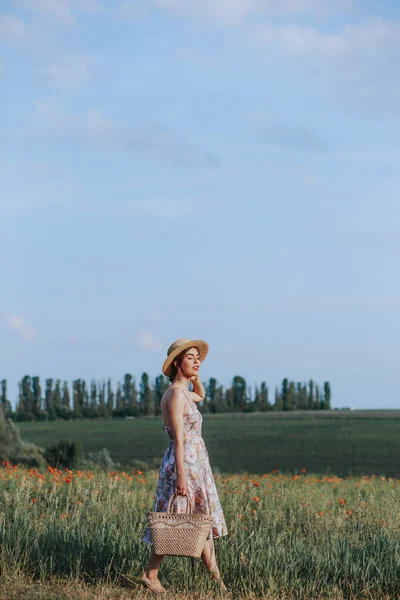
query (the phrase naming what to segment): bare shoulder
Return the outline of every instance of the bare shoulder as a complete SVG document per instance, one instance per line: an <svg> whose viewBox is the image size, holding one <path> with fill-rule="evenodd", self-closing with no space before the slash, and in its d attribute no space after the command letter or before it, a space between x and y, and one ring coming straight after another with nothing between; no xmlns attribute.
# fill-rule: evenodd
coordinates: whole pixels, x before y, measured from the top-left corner
<svg viewBox="0 0 400 600"><path fill-rule="evenodd" d="M161 404L165 404L171 406L169 407L175 406L179 407L183 407L185 403L185 395L181 389L170 386L164 393L161 400Z"/></svg>

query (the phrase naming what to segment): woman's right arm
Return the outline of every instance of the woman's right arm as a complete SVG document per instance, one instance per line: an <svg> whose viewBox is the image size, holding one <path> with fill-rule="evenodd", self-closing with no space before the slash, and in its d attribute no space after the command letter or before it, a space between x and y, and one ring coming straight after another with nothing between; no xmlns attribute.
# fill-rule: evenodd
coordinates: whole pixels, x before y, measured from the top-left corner
<svg viewBox="0 0 400 600"><path fill-rule="evenodd" d="M170 420L174 442L174 452L177 480L175 492L181 495L187 495L187 480L184 471L184 439L183 420L185 401L185 395L179 390L174 388L172 395L169 400L169 410Z"/></svg>

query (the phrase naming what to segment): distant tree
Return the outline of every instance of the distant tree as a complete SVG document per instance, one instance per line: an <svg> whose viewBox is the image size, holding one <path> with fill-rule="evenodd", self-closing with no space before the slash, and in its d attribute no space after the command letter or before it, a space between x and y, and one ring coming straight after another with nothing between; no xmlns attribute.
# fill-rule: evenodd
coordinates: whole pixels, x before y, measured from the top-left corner
<svg viewBox="0 0 400 600"><path fill-rule="evenodd" d="M61 386L61 382L58 378L55 382L53 394L53 405L55 413L58 419L59 418L65 418L65 413L63 409L62 397Z"/></svg>
<svg viewBox="0 0 400 600"><path fill-rule="evenodd" d="M210 378L208 382L207 386L205 386L207 399L208 401L209 412L213 413L217 413L216 398L217 384L217 380L214 378Z"/></svg>
<svg viewBox="0 0 400 600"><path fill-rule="evenodd" d="M245 407L247 402L246 387L246 382L244 378L240 376L235 376L232 381L232 399L233 409L236 411L243 411Z"/></svg>
<svg viewBox="0 0 400 600"><path fill-rule="evenodd" d="M117 416L123 416L125 413L125 402L124 397L122 393L121 386L120 382L117 383L116 398L116 407L115 409Z"/></svg>
<svg viewBox="0 0 400 600"><path fill-rule="evenodd" d="M319 408L320 410L320 396L319 387L317 384L315 387L315 392L314 409L318 410Z"/></svg>
<svg viewBox="0 0 400 600"><path fill-rule="evenodd" d="M295 410L296 408L296 392L295 383L292 381L289 382L288 397L288 410Z"/></svg>
<svg viewBox="0 0 400 600"><path fill-rule="evenodd" d="M55 420L57 415L56 414L54 403L53 384L53 379L49 378L45 380L45 407L48 420Z"/></svg>
<svg viewBox="0 0 400 600"><path fill-rule="evenodd" d="M283 410L286 411L290 409L289 402L289 383L287 378L284 378L282 382L282 400Z"/></svg>
<svg viewBox="0 0 400 600"><path fill-rule="evenodd" d="M234 396L232 387L225 389L224 393L221 412L230 412L235 410L233 396Z"/></svg>
<svg viewBox="0 0 400 600"><path fill-rule="evenodd" d="M314 383L312 379L309 382L308 404L308 409L311 410L315 408L314 401Z"/></svg>
<svg viewBox="0 0 400 600"><path fill-rule="evenodd" d="M134 378L130 373L125 374L122 389L124 400L124 405L125 415L135 416L139 414L139 409L138 405L137 392Z"/></svg>
<svg viewBox="0 0 400 600"><path fill-rule="evenodd" d="M107 382L107 406L109 414L112 415L114 408L114 393L112 387L111 379L109 378Z"/></svg>
<svg viewBox="0 0 400 600"><path fill-rule="evenodd" d="M8 418L12 413L12 409L11 404L7 397L7 382L4 378L1 382L1 406L3 407L4 415Z"/></svg>
<svg viewBox="0 0 400 600"><path fill-rule="evenodd" d="M21 384L20 394L21 402L21 416L23 420L33 420L34 416L33 410L34 398L33 394L31 377L27 375L22 378Z"/></svg>
<svg viewBox="0 0 400 600"><path fill-rule="evenodd" d="M260 395L260 410L263 411L267 411L272 409L271 405L269 401L268 392L268 388L265 382L261 382Z"/></svg>
<svg viewBox="0 0 400 600"><path fill-rule="evenodd" d="M327 410L331 410L331 391L330 384L328 381L324 383L324 409Z"/></svg>
<svg viewBox="0 0 400 600"><path fill-rule="evenodd" d="M90 405L89 416L92 418L96 418L98 415L97 389L97 382L93 379L92 378L90 385Z"/></svg>
<svg viewBox="0 0 400 600"><path fill-rule="evenodd" d="M2 381L1 379L1 404L3 408L4 412L4 414L6 413L7 401L7 382L4 378Z"/></svg>
<svg viewBox="0 0 400 600"><path fill-rule="evenodd" d="M255 385L254 400L254 410L258 412L259 411L261 411L261 394L257 386L258 385Z"/></svg>
<svg viewBox="0 0 400 600"><path fill-rule="evenodd" d="M63 385L62 405L66 415L70 415L71 411L70 395L67 381L65 381Z"/></svg>
<svg viewBox="0 0 400 600"><path fill-rule="evenodd" d="M215 397L214 401L215 407L215 412L223 412L227 410L227 403L226 405L227 398L226 394L222 385L221 385L216 388L215 393Z"/></svg>
<svg viewBox="0 0 400 600"><path fill-rule="evenodd" d="M282 411L283 409L283 402L282 395L279 391L277 387L275 389L275 393L274 410L278 412Z"/></svg>
<svg viewBox="0 0 400 600"><path fill-rule="evenodd" d="M40 381L38 376L34 376L32 379L32 406L33 418L38 421L41 417L42 411L42 395L41 390Z"/></svg>
<svg viewBox="0 0 400 600"><path fill-rule="evenodd" d="M105 418L108 414L108 408L106 402L106 384L104 380L98 384L99 395L98 416L102 418Z"/></svg>
<svg viewBox="0 0 400 600"><path fill-rule="evenodd" d="M82 381L79 379L73 381L73 413L75 418L81 418L83 414L83 408L84 410L83 402L84 404L83 396Z"/></svg>
<svg viewBox="0 0 400 600"><path fill-rule="evenodd" d="M155 378L154 393L153 392L154 407L154 412L157 416L161 414L160 402L165 392L169 385L168 379L164 375L160 375Z"/></svg>
<svg viewBox="0 0 400 600"><path fill-rule="evenodd" d="M149 377L147 373L143 373L141 377L140 390L140 405L142 408L143 414L146 416L154 414L154 406L151 388L149 384Z"/></svg>
<svg viewBox="0 0 400 600"><path fill-rule="evenodd" d="M299 406L301 410L307 410L308 408L308 398L307 387L304 383L301 387L299 394L300 399L299 402Z"/></svg>
<svg viewBox="0 0 400 600"><path fill-rule="evenodd" d="M89 417L90 413L89 398L89 394L87 386L86 381L82 379L81 382L81 386L82 408L82 414L85 418Z"/></svg>

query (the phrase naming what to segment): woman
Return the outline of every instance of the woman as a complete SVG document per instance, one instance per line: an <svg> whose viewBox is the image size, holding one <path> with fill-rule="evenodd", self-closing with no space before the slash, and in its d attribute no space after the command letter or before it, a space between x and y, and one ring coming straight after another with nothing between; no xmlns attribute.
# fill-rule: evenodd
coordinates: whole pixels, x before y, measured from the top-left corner
<svg viewBox="0 0 400 600"><path fill-rule="evenodd" d="M165 392L160 403L164 428L171 440L161 463L153 511L166 512L169 499L173 493L178 494L176 510L180 512L186 512L186 498L180 498L189 494L193 502L193 512L202 513L208 511L215 518L201 557L213 580L219 582L222 589L226 589L221 579L216 560L213 539L227 535L227 528L211 469L207 450L201 434L202 416L195 404L204 400L205 392L199 376L200 365L208 353L208 344L201 340L190 340L183 338L174 342L168 350L162 370L172 383ZM141 579L146 586L155 592L166 592L158 578L158 571L164 556L155 554L152 546L149 561L143 572ZM148 525L141 541L152 544ZM188 391L189 381L193 383L193 392Z"/></svg>

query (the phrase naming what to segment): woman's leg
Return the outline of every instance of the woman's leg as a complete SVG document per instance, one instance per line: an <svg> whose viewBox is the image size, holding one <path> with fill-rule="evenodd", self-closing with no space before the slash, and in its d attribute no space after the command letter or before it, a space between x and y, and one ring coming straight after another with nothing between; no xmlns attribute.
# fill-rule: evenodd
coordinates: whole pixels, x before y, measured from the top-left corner
<svg viewBox="0 0 400 600"><path fill-rule="evenodd" d="M151 546L151 551L148 563L147 564L142 575L142 579L146 584L149 583L151 588L155 591L165 592L166 590L162 585L158 578L158 571L160 567L163 560L164 556L155 554L153 546Z"/></svg>
<svg viewBox="0 0 400 600"><path fill-rule="evenodd" d="M225 588L221 578L218 566L216 560L214 542L212 538L206 541L201 557L213 580L216 581L220 581L221 587Z"/></svg>

